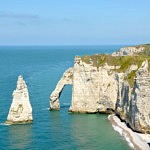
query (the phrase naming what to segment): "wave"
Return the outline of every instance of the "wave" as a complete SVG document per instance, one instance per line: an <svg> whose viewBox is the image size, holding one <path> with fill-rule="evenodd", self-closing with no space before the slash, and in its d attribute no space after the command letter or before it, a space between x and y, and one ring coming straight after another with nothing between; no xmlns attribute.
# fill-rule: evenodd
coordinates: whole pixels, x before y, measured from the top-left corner
<svg viewBox="0 0 150 150"><path fill-rule="evenodd" d="M117 126L113 125L112 125L115 131L119 132L121 136L122 134L123 136L123 129Z"/></svg>
<svg viewBox="0 0 150 150"><path fill-rule="evenodd" d="M49 110L51 108L44 108L41 110Z"/></svg>
<svg viewBox="0 0 150 150"><path fill-rule="evenodd" d="M1 126L10 126L12 124L0 123Z"/></svg>
<svg viewBox="0 0 150 150"><path fill-rule="evenodd" d="M134 149L134 146L130 140L130 139L125 132L124 136L130 147Z"/></svg>

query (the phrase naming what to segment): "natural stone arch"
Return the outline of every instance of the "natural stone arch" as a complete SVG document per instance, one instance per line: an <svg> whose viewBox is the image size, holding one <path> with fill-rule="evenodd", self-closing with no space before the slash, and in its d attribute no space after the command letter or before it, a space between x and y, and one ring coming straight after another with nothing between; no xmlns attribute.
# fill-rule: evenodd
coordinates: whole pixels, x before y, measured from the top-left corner
<svg viewBox="0 0 150 150"><path fill-rule="evenodd" d="M62 77L59 81L57 85L56 86L55 90L51 93L50 98L50 110L58 110L60 109L60 105L59 98L63 89L66 85L72 85L73 83L73 68L69 68L69 69L65 71Z"/></svg>

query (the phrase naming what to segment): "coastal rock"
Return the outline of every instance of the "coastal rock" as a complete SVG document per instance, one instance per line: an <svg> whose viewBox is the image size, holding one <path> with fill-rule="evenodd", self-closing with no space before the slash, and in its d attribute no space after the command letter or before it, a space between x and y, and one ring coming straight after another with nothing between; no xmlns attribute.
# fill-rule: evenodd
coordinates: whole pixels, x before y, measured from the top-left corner
<svg viewBox="0 0 150 150"><path fill-rule="evenodd" d="M72 98L71 105L69 109L69 111L73 112L88 113L95 113L99 112L104 113L110 113L116 110L116 103L118 106L118 113L119 111L120 113L119 108L120 105L120 109L124 109L125 113L126 107L123 108L124 102L122 103L123 96L125 100L126 97L122 94L123 88L124 87L125 87L124 79L128 73L132 72L132 71L137 69L137 65L131 65L128 70L124 73L119 73L114 70L120 68L120 66L111 66L106 63L103 66L97 67L90 63L89 64L84 62L81 58L82 57L76 56L75 59L74 67L66 71L63 76L58 83L55 89L52 93L50 97L50 109L53 110L59 110L60 108L59 101L59 97L62 91L64 86L68 84L72 84L73 85L72 90ZM120 102L119 104L119 100L120 98Z"/></svg>
<svg viewBox="0 0 150 150"><path fill-rule="evenodd" d="M75 63L73 69L73 83L72 102L69 110L72 112L96 113L97 112L105 112L116 109L115 108L115 107L117 96L117 88L116 75L110 68L114 67L112 66L108 66L107 64L103 67L98 68L91 65L83 62L80 57L76 57L75 59Z"/></svg>
<svg viewBox="0 0 150 150"><path fill-rule="evenodd" d="M70 69L72 70L66 71L61 79L58 83L55 90L51 93L50 109L59 109L59 96L63 89L66 84L72 84L72 98L71 105L69 111L73 112L88 113L115 113L122 120L128 124L133 130L144 133L150 133L150 78L149 67L150 57L149 59L150 51L150 45L146 44L148 45L142 46L130 47L124 48L117 52L110 55L96 55L80 57L79 56L75 57L74 67ZM130 56L124 56L128 54Z"/></svg>
<svg viewBox="0 0 150 150"><path fill-rule="evenodd" d="M59 98L62 91L65 85L72 85L73 72L73 68L69 68L68 71L67 69L58 83L54 91L51 93L50 98L50 110L59 110L60 108Z"/></svg>
<svg viewBox="0 0 150 150"><path fill-rule="evenodd" d="M6 123L7 124L17 124L28 123L32 122L33 119L32 114L32 108L29 100L29 96L27 86L22 76L19 76L18 78L16 90L14 90L12 95L13 97L12 103L10 108Z"/></svg>
<svg viewBox="0 0 150 150"><path fill-rule="evenodd" d="M142 64L140 68L136 71L136 75L134 79L134 84L132 88L129 84L129 83L122 78L121 77L117 80L120 80L120 85L118 85L118 96L117 100L115 113L124 121L135 131L137 131L143 133L150 133L150 89L150 74L148 70L148 62L146 59Z"/></svg>

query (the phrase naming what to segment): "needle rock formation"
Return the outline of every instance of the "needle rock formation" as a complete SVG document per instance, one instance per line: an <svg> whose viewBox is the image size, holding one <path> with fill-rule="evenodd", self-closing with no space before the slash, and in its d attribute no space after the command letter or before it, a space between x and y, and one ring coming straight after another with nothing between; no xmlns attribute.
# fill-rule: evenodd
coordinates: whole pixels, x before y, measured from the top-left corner
<svg viewBox="0 0 150 150"><path fill-rule="evenodd" d="M22 76L19 76L18 78L16 90L14 90L13 95L12 93L13 98L12 102L7 119L6 124L18 124L27 123L31 123L33 119L32 114L32 108L29 100L29 96L27 86Z"/></svg>

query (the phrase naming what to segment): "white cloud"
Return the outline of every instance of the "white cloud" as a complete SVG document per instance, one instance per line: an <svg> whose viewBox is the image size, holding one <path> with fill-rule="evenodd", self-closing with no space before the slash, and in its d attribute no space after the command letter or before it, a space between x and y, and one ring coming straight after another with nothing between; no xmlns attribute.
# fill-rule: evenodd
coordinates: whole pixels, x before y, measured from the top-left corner
<svg viewBox="0 0 150 150"><path fill-rule="evenodd" d="M27 14L23 13L19 14L10 12L6 13L0 13L0 18L5 18L18 19L26 19L35 20L40 19L40 16L36 14Z"/></svg>

